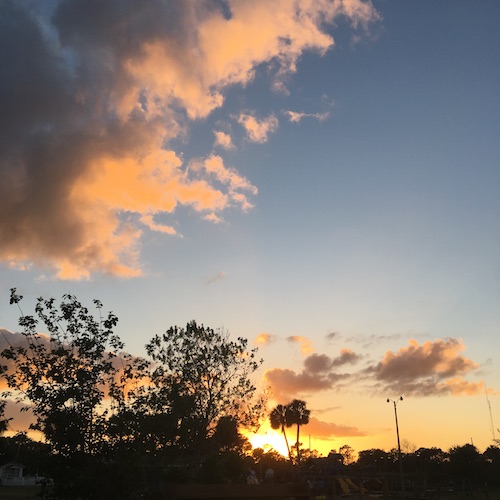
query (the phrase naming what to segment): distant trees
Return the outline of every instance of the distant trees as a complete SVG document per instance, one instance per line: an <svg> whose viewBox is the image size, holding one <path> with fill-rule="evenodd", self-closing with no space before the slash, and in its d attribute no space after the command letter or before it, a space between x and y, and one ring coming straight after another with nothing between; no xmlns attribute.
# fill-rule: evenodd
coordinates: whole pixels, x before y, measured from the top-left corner
<svg viewBox="0 0 500 500"><path fill-rule="evenodd" d="M449 459L452 473L456 481L462 482L464 486L470 486L484 479L485 466L485 458L473 444L466 444L465 445L452 447L449 451Z"/></svg>
<svg viewBox="0 0 500 500"><path fill-rule="evenodd" d="M290 460L293 464L294 460L289 444L285 428L296 425L297 429L295 449L296 456L295 463L300 463L300 427L309 423L310 410L307 409L306 402L295 398L292 402L286 405L279 404L270 413L269 418L271 427L276 430L281 429L285 440Z"/></svg>

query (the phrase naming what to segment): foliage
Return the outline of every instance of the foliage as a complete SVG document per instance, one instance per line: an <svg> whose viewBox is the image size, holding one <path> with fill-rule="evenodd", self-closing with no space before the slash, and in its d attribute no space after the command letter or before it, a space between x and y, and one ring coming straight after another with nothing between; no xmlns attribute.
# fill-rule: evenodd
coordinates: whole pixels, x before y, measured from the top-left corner
<svg viewBox="0 0 500 500"><path fill-rule="evenodd" d="M342 461L344 465L348 465L355 461L355 450L350 446L346 444L339 448L339 452L342 457Z"/></svg>
<svg viewBox="0 0 500 500"><path fill-rule="evenodd" d="M0 400L0 435L1 435L7 430L9 423L9 419L5 418L5 409L7 401L5 400Z"/></svg>
<svg viewBox="0 0 500 500"><path fill-rule="evenodd" d="M248 425L261 414L262 403L256 396L256 389L250 378L263 361L256 360L256 348L247 352L247 340L242 338L231 341L226 331L208 328L191 321L183 328L173 326L162 335L155 336L146 346L146 351L154 363L150 375L151 384L148 388L148 393L138 396L151 415L155 416L161 414L170 416L172 434L165 437L169 445L199 452L216 430L217 424L221 417L229 417L239 425Z"/></svg>
<svg viewBox="0 0 500 500"><path fill-rule="evenodd" d="M21 462L25 467L25 473L32 475L37 474L40 476L46 476L50 475L50 446L30 438L24 433L19 433L10 437L0 437L0 463L4 464L11 461Z"/></svg>
<svg viewBox="0 0 500 500"><path fill-rule="evenodd" d="M272 429L276 430L281 429L285 440L290 462L293 463L293 459L286 432L285 428L288 424L286 413L286 405L278 404L271 412L269 416L270 424Z"/></svg>
<svg viewBox="0 0 500 500"><path fill-rule="evenodd" d="M309 423L310 410L307 409L306 402L298 399L294 399L293 401L286 406L286 416L287 426L296 425L297 430L296 439L295 449L296 453L296 464L300 463L300 444L300 427Z"/></svg>
<svg viewBox="0 0 500 500"><path fill-rule="evenodd" d="M24 345L7 347L0 355L6 364L3 368L1 374L19 402L30 402L36 422L31 429L41 431L56 452L66 456L79 452L94 454L101 451L104 439L107 410L104 406L105 388L112 383L117 371L113 363L123 345L118 336L113 331L119 319L112 313L97 319L72 295L64 295L61 304L57 308L54 299L45 300L39 297L35 310L36 316L21 316L19 321L25 341ZM19 305L22 298L12 288L10 303ZM36 332L40 321L48 331L48 336ZM93 301L100 313L102 305L99 301Z"/></svg>
<svg viewBox="0 0 500 500"><path fill-rule="evenodd" d="M269 418L271 427L276 430L281 429L285 439L290 462L298 464L300 461L300 429L301 425L306 425L309 421L310 410L308 410L305 401L294 399L291 403L284 405L279 404L270 413ZM295 460L294 460L288 440L285 428L293 426L296 425L297 429L296 442L294 446L296 454Z"/></svg>
<svg viewBox="0 0 500 500"><path fill-rule="evenodd" d="M121 352L124 344L114 332L118 319L111 311L104 318L101 314L102 304L96 300L94 304L98 312L97 318L72 295L64 295L60 304L56 305L55 300L38 298L34 316L24 315L20 305L22 298L15 289L11 289L10 303L17 305L21 313L20 321L22 342L10 345L0 354L3 366L0 375L7 383L9 390L5 395L13 395L16 401L25 405L21 410L31 409L36 421L29 427L42 433L50 448L51 452L44 464L50 470L48 475L55 480L55 488L45 492L55 498L97 498L100 490L96 480L89 482L88 477L111 477L109 425L110 415L123 405L126 398L126 381L134 371L134 362L132 357ZM37 333L41 326L48 334ZM114 469L120 469L121 465L115 464Z"/></svg>
<svg viewBox="0 0 500 500"><path fill-rule="evenodd" d="M361 451L360 451L358 455L357 466L382 472L386 472L390 463L392 463L389 453L380 449L377 448Z"/></svg>
<svg viewBox="0 0 500 500"><path fill-rule="evenodd" d="M465 445L452 447L449 451L449 458L452 474L456 479L468 484L471 485L483 478L485 458L473 444L465 444Z"/></svg>

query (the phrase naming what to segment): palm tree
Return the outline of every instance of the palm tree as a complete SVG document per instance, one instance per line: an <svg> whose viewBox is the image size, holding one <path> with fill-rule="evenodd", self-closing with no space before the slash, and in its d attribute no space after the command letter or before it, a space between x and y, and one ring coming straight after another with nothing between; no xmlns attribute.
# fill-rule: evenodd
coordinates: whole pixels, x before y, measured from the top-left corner
<svg viewBox="0 0 500 500"><path fill-rule="evenodd" d="M287 409L288 405L286 406L279 404L272 410L269 416L271 428L275 430L281 429L282 432L285 439L289 457L291 462L293 463L293 458L291 454L290 448L286 433L285 428L290 426L287 421Z"/></svg>
<svg viewBox="0 0 500 500"><path fill-rule="evenodd" d="M309 420L310 410L308 410L306 406L306 402L302 400L295 399L286 406L285 415L286 426L297 425L296 449L297 459L297 465L300 461L300 426L308 424Z"/></svg>

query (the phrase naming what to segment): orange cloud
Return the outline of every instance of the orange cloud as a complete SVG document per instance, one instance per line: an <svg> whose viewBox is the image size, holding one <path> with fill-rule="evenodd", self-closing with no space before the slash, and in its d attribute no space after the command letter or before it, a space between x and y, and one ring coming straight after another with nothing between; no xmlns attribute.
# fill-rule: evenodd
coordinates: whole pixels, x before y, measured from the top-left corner
<svg viewBox="0 0 500 500"><path fill-rule="evenodd" d="M277 118L273 115L271 115L259 121L254 116L247 114L241 114L238 118L238 122L243 126L247 134L248 139L253 142L262 143L267 141L269 135L277 130L279 123Z"/></svg>
<svg viewBox="0 0 500 500"><path fill-rule="evenodd" d="M318 438L350 437L366 436L367 434L356 427L321 421L314 417L311 417L307 426L307 432Z"/></svg>
<svg viewBox="0 0 500 500"><path fill-rule="evenodd" d="M215 146L219 146L223 148L223 149L230 150L235 148L234 144L233 144L231 136L229 134L222 131L214 131L215 139Z"/></svg>
<svg viewBox="0 0 500 500"><path fill-rule="evenodd" d="M254 340L254 344L259 345L267 345L273 343L279 338L275 335L274 335L267 333L260 333Z"/></svg>
<svg viewBox="0 0 500 500"><path fill-rule="evenodd" d="M308 354L314 351L314 349L310 340L305 337L299 336L290 336L286 338L286 340L291 343L298 343L300 346L302 354Z"/></svg>

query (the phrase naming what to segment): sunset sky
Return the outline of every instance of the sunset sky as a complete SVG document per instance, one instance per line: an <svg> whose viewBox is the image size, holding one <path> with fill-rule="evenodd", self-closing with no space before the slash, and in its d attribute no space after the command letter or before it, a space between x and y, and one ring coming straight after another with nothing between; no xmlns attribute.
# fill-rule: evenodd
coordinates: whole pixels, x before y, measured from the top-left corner
<svg viewBox="0 0 500 500"><path fill-rule="evenodd" d="M500 416L500 1L438 0L433 2L286 0L211 1L113 0L3 0L0 4L0 327L16 333L18 311L9 304L9 289L17 286L26 312L32 312L37 296L61 298L68 291L90 306L94 297L119 316L118 331L128 351L141 356L147 341L173 324L182 325L191 320L247 338L265 361L254 383L272 390L271 405L304 398L312 412L303 443L326 453L347 443L357 451L376 447L388 450L396 446L393 406L385 400L405 397L397 406L402 441L418 446L447 448L472 442L482 451L491 444ZM260 444L273 441L268 433Z"/></svg>

